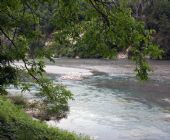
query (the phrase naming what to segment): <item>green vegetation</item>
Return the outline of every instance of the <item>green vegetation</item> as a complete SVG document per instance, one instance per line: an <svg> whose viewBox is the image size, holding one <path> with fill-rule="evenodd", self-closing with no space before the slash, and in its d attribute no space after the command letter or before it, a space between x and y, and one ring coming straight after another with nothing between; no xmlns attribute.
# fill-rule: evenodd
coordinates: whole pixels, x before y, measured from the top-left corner
<svg viewBox="0 0 170 140"><path fill-rule="evenodd" d="M50 1L35 1L29 0L31 1L13 0L3 0L0 4L0 52L1 50L0 57L0 95L7 95L6 86L13 85L22 89L22 91L29 90L31 86L36 86L40 93L41 93L43 97L42 101L46 103L47 109L49 106L49 110L54 110L59 113L68 110L68 105L67 103L69 99L72 99L72 94L61 85L57 85L45 75L44 69L45 65L43 61L44 58L47 58L51 60L51 54L49 49L49 52L46 45L45 47L45 36L48 36L49 32L46 32L46 24L45 26L43 20L40 14L42 6L46 7L46 5L50 4ZM23 66L16 66L15 63L17 61L23 61ZM28 79L31 81L28 83ZM48 12L48 7L46 9Z"/></svg>
<svg viewBox="0 0 170 140"><path fill-rule="evenodd" d="M154 29L155 31L153 38L153 41L157 44L163 49L165 53L164 52L163 58L168 59L170 59L170 9L170 1L168 0L132 0L131 8L132 6L134 16L138 19L144 21L147 29Z"/></svg>
<svg viewBox="0 0 170 140"><path fill-rule="evenodd" d="M156 34L154 36L154 42L155 42L160 45L161 48L165 51L164 58L166 59L170 59L170 9L170 1L168 0L164 0L160 1L156 0L152 6L147 6L144 12L144 13L146 16L145 22L147 26L147 28L151 28L156 30Z"/></svg>
<svg viewBox="0 0 170 140"><path fill-rule="evenodd" d="M114 58L118 52L130 49L132 55L131 59L136 63L136 68L135 70L138 78L142 80L147 80L150 68L146 59L148 55L157 59L162 54L162 50L153 42L152 37L154 30L146 29L144 22L135 19L132 15L132 11L129 7L129 3L125 0L114 1L88 0L6 0L1 0L0 7L0 89L0 95L8 95L6 88L10 85L21 88L22 91L29 90L31 86L36 86L43 103L46 107L45 111L51 115L55 113L59 116L68 110L68 100L73 98L71 93L61 85L56 85L46 74L44 69L45 65L44 59L48 59L53 62L52 56L57 55L65 55L73 57L78 56L85 58L93 57ZM21 139L28 134L34 137L39 137L43 139L69 139L62 135L57 138L57 135L60 130L47 129L47 125L41 125L40 122L33 121L21 112L9 102L2 99L1 103L2 103L0 110L1 113L2 135L11 138L14 131L14 137L19 137L16 139ZM19 61L23 62L23 66L17 66L15 62ZM22 100L18 99L13 103L23 104ZM68 133L64 133L71 139L76 137ZM7 114L9 110L11 114ZM16 114L13 110L17 112Z"/></svg>
<svg viewBox="0 0 170 140"><path fill-rule="evenodd" d="M48 127L46 124L36 120L31 120L33 119L26 114L25 115L24 111L19 108L18 108L15 106L8 100L4 97L0 97L0 139L3 140L89 140L89 138L84 136L79 136L73 133L72 133L54 128Z"/></svg>
<svg viewBox="0 0 170 140"><path fill-rule="evenodd" d="M56 51L58 56L62 55L66 56L73 57L79 56L83 58L91 58L89 57L98 58L114 58L118 52L126 51L128 48L131 53L132 57L131 58L136 64L136 69L137 77L143 80L147 80L150 69L145 56L150 56L153 58L157 58L161 57L162 52L156 44L152 42L152 35L155 31L151 29L147 30L145 26L144 22L137 20L132 16L132 12L129 6L129 2L123 0L112 2L109 1L105 2L89 0L78 0L73 4L72 0L68 1L61 1L58 9L53 22L57 25L56 31L54 34L55 40L53 45L56 47Z"/></svg>

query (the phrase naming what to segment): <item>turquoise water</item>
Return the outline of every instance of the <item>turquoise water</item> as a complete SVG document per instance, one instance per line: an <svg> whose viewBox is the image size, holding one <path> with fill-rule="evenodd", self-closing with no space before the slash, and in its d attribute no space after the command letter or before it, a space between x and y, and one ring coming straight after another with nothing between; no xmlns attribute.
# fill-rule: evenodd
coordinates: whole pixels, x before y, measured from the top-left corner
<svg viewBox="0 0 170 140"><path fill-rule="evenodd" d="M143 82L138 81L134 76L134 64L126 60L119 60L115 61L105 60L63 59L56 59L56 65L47 65L47 72L51 74L52 79L67 86L67 87L74 95L74 100L69 102L70 110L68 117L63 119L58 122L53 120L46 122L50 125L78 133L88 135L97 140L170 140L170 61L150 61L153 67L154 73L152 73L149 81ZM27 94L30 99L34 99L34 95ZM30 91L32 92L36 92L36 87Z"/></svg>
<svg viewBox="0 0 170 140"><path fill-rule="evenodd" d="M135 78L126 76L113 76L101 73L97 73L94 75L79 81L73 80L63 80L59 78L61 82L65 85L71 90L74 95L75 100L70 102L70 112L67 118L63 119L59 122L53 121L47 122L50 124L67 130L85 134L89 135L98 140L170 140L170 86L169 81L165 81L161 82L156 80L152 80L144 83L139 82Z"/></svg>

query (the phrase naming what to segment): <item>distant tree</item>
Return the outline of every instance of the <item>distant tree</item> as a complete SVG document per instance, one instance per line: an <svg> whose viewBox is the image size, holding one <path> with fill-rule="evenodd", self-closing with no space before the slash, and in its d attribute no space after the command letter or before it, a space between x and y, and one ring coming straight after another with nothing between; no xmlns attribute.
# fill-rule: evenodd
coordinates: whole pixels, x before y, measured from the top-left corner
<svg viewBox="0 0 170 140"><path fill-rule="evenodd" d="M169 58L170 60L170 2L169 0L165 0L157 1L159 0L155 1L154 0L152 7L151 5L147 7L146 8L144 12L145 16L146 14L146 18L145 20L147 28L151 28L156 30L156 32L154 36L154 40L158 45L159 43L160 47L164 49L165 53L165 58Z"/></svg>
<svg viewBox="0 0 170 140"><path fill-rule="evenodd" d="M130 2L132 3L131 4L133 11L134 16L138 19L140 19L144 21L147 29L153 29L157 32L154 33L154 42L160 46L165 52L164 57L170 59L170 1L168 0L134 0Z"/></svg>

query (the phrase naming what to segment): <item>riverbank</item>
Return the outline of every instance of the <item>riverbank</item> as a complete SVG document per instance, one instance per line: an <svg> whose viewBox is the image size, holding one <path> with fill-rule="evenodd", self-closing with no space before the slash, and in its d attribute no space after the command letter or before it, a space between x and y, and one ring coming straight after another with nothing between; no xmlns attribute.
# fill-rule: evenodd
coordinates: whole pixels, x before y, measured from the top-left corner
<svg viewBox="0 0 170 140"><path fill-rule="evenodd" d="M15 106L9 100L4 97L0 97L0 139L3 140L89 140L89 138L84 136L77 135L77 134L62 130L57 128L53 128L48 126L44 123L37 120L34 120L25 113L22 109Z"/></svg>

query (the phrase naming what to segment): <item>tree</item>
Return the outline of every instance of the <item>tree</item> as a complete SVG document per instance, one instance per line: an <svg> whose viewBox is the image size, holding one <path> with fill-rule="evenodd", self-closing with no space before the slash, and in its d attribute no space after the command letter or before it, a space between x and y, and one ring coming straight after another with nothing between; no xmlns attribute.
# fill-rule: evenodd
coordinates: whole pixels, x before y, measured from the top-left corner
<svg viewBox="0 0 170 140"><path fill-rule="evenodd" d="M148 29L153 28L151 29L155 29L156 32L154 36L154 42L155 42L160 45L160 46L165 52L164 57L166 58L170 58L170 10L169 12L170 6L170 1L168 0L164 0L160 1L156 0L157 1L154 1L152 6L147 6L145 9L144 14L146 15L145 22Z"/></svg>
<svg viewBox="0 0 170 140"><path fill-rule="evenodd" d="M63 113L63 111L68 110L68 103L67 105L68 100L72 98L72 94L61 85L56 85L45 75L43 58L45 57L51 60L51 54L49 49L45 46L45 42L46 36L49 32L44 32L43 27L44 19L47 23L50 20L47 18L41 17L40 12L43 9L39 9L43 6L48 6L53 1L40 0L42 1L27 0L29 1L17 0L2 0L0 4L0 36L1 40L0 49L1 53L0 54L0 95L7 94L6 86L10 85L19 86L23 91L28 89L34 84L26 84L24 81L26 77L31 80L31 83L38 84L39 90L41 94L44 98L41 99L46 105L49 111L50 112ZM21 60L25 65L21 67L15 66L15 62ZM40 46L37 50L32 53L32 48L36 46Z"/></svg>
<svg viewBox="0 0 170 140"><path fill-rule="evenodd" d="M111 58L115 56L118 52L130 48L133 55L132 59L135 61L136 65L137 76L143 80L146 80L148 77L149 66L146 61L145 56L150 55L151 57L160 56L161 52L156 44L152 43L152 39L151 35L153 34L153 30L146 30L143 22L136 20L132 15L131 10L128 5L129 3L123 0L119 1L114 1L84 0L78 0L72 4L74 2L70 0L68 1L61 1L60 6L56 15L54 19L58 27L55 33L55 41L54 46L57 47L57 51L60 50L67 54L75 56L87 57L92 56L98 57Z"/></svg>
<svg viewBox="0 0 170 140"><path fill-rule="evenodd" d="M149 66L144 58L147 54L155 56L161 55L158 47L151 42L151 37L152 31L145 30L144 23L135 20L131 15L131 10L126 5L126 0L118 1L82 0L26 0L28 1L20 0L1 0L0 7L0 34L1 40L0 44L1 48L0 59L0 93L2 94L6 93L5 86L11 85L19 86L24 90L29 90L28 84L23 83L22 72L27 73L27 76L32 79L32 82L39 85L39 90L41 91L41 95L45 96L44 100L50 108L52 102L54 108L59 111L66 107L68 100L72 97L71 93L61 86L56 85L45 76L44 65L43 59L46 58L52 60L53 51L51 51L52 47L45 45L51 33L55 34L55 46L58 45L65 47L74 47L76 54L77 48L85 51L87 47L89 51L96 48L105 56L111 56L120 51L130 47L133 54L132 58L136 63L137 76L145 81L148 77ZM15 62L21 60L24 64L23 68L15 66ZM54 27L48 32L45 27L49 24ZM38 50L34 48L38 46Z"/></svg>
<svg viewBox="0 0 170 140"><path fill-rule="evenodd" d="M131 4L132 10L133 8L133 13L135 17L136 18L144 21L147 29L153 29L155 30L154 37L153 41L161 47L165 52L164 57L167 58L170 56L170 31L170 11L169 13L170 5L170 1L168 0L134 0Z"/></svg>

